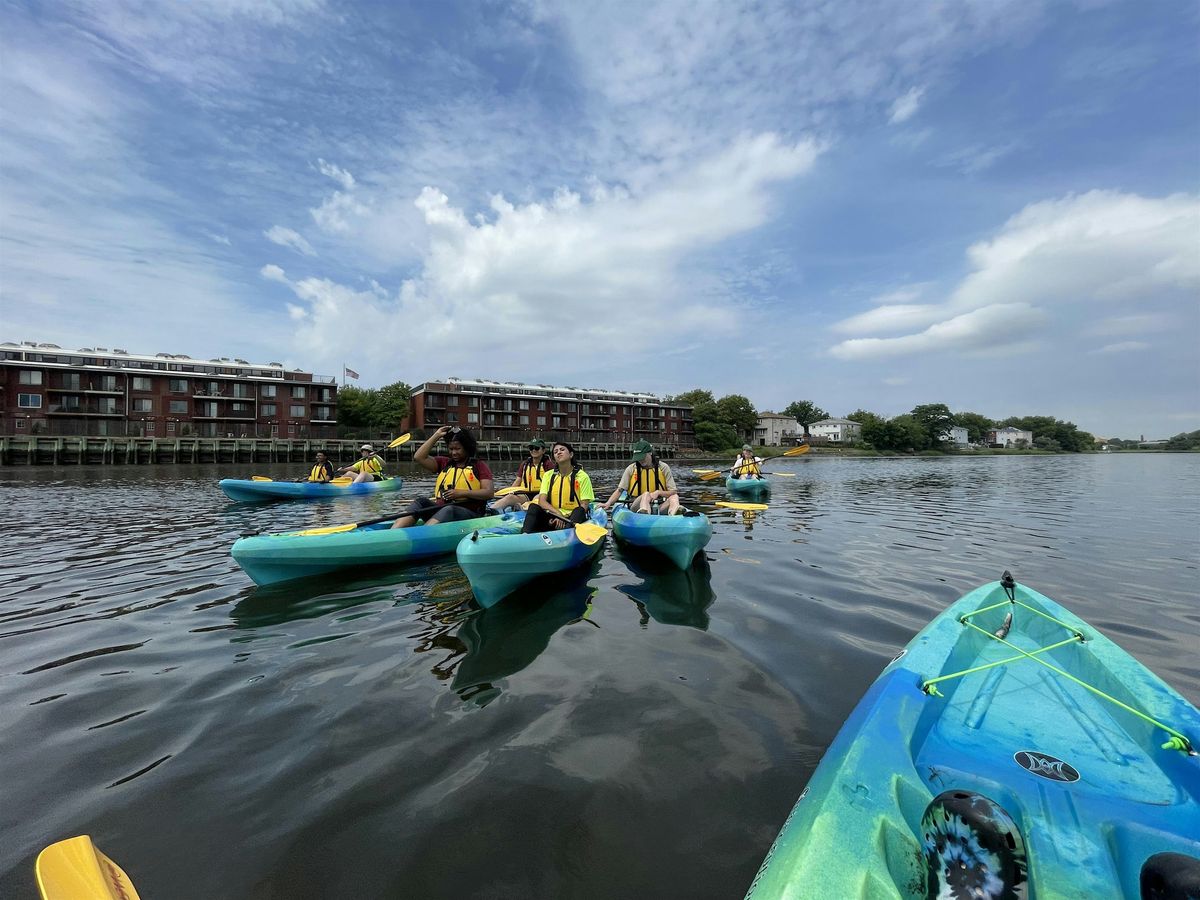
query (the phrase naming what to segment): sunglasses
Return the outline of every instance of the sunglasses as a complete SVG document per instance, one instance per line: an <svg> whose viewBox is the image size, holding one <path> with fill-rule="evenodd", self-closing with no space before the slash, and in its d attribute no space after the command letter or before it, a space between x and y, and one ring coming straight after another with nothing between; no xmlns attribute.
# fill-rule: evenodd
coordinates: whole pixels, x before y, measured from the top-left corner
<svg viewBox="0 0 1200 900"><path fill-rule="evenodd" d="M458 426L454 426L449 429L449 434L456 434L462 431L462 428Z"/></svg>
<svg viewBox="0 0 1200 900"><path fill-rule="evenodd" d="M544 447L536 446L531 446L528 448L531 452L533 451L542 450L546 449Z"/></svg>

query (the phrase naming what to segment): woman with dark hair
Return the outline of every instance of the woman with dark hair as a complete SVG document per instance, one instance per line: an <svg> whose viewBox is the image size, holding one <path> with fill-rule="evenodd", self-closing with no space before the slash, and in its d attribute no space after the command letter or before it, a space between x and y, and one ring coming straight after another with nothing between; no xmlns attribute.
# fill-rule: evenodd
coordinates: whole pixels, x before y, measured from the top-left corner
<svg viewBox="0 0 1200 900"><path fill-rule="evenodd" d="M595 497L589 475L575 462L575 452L571 444L560 440L553 443L551 449L555 467L543 474L538 495L529 505L523 527L523 533L541 532L566 528L588 521L588 505Z"/></svg>
<svg viewBox="0 0 1200 900"><path fill-rule="evenodd" d="M498 512L510 507L520 507L539 494L542 475L553 467L544 441L540 439L532 439L528 446L529 455L522 463L511 487L519 488L491 505Z"/></svg>
<svg viewBox="0 0 1200 900"><path fill-rule="evenodd" d="M392 528L405 528L419 523L434 524L484 516L486 504L494 495L492 473L486 463L476 458L477 442L469 431L457 427L441 426L414 453L413 460L429 471L437 474L434 496L417 500L410 504L393 524ZM430 456L431 451L443 437L447 437L448 456Z"/></svg>

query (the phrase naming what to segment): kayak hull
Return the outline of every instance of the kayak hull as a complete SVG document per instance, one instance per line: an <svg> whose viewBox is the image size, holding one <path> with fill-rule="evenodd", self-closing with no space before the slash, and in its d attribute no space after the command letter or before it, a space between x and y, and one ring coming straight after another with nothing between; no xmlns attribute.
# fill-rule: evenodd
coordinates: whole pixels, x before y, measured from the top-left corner
<svg viewBox="0 0 1200 900"><path fill-rule="evenodd" d="M746 496L754 496L769 493L770 485L767 479L763 478L735 479L727 476L726 483L727 490L731 493Z"/></svg>
<svg viewBox="0 0 1200 900"><path fill-rule="evenodd" d="M613 534L617 539L634 546L653 550L665 556L680 569L687 569L698 552L707 545L712 535L712 526L707 516L661 515L633 512L624 507L617 509L612 518Z"/></svg>
<svg viewBox="0 0 1200 900"><path fill-rule="evenodd" d="M349 531L317 535L293 533L260 535L238 539L231 551L232 556L256 584L264 586L365 566L396 565L453 553L463 537L480 528L519 531L525 514L514 511L499 515L432 525L421 525L395 530L386 522Z"/></svg>
<svg viewBox="0 0 1200 900"><path fill-rule="evenodd" d="M747 898L828 898L956 896L945 882L949 874L996 890L962 896L1065 898L1138 897L1143 868L1192 858L1192 878L1200 872L1200 757L1161 746L1170 734L1019 652L1029 653L1187 736L1193 747L1200 741L1200 711L1120 648L1051 599L1018 584L1013 606L997 581L971 592L936 617L880 675L843 725L790 814L749 891ZM921 689L928 681L1010 657L1015 660L935 684L942 697ZM1004 645L985 634L1000 631L1007 611L1014 614ZM982 631L960 622L962 616L995 604L1000 607L969 617Z"/></svg>
<svg viewBox="0 0 1200 900"><path fill-rule="evenodd" d="M482 607L489 608L535 578L572 569L583 564L600 552L604 543L603 538L590 545L581 542L572 527L556 531L528 534L518 534L496 529L478 530L459 541L456 552L457 561L469 580L476 599ZM589 519L592 524L606 527L609 519L603 509L593 503Z"/></svg>
<svg viewBox="0 0 1200 900"><path fill-rule="evenodd" d="M232 500L242 502L261 502L277 500L307 500L394 492L400 490L404 481L398 476L377 481L340 485L308 482L258 481L247 479L222 479L219 483L220 489Z"/></svg>

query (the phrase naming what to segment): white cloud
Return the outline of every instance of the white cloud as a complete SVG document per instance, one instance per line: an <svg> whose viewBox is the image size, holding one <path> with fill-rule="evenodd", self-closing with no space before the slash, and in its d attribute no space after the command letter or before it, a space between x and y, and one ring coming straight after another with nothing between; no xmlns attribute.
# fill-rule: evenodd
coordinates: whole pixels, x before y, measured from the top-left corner
<svg viewBox="0 0 1200 900"><path fill-rule="evenodd" d="M274 226L264 232L264 236L272 242L281 246L289 247L306 256L316 256L315 252L307 240L296 231L282 226Z"/></svg>
<svg viewBox="0 0 1200 900"><path fill-rule="evenodd" d="M226 246L233 246L231 241L226 235L220 235L210 232L205 232L206 236L216 243Z"/></svg>
<svg viewBox="0 0 1200 900"><path fill-rule="evenodd" d="M1131 315L1110 317L1104 318L1088 328L1087 333L1094 336L1123 336L1149 333L1162 331L1170 327L1170 318L1162 314L1137 314Z"/></svg>
<svg viewBox="0 0 1200 900"><path fill-rule="evenodd" d="M1090 352L1097 354L1106 354L1132 352L1142 351L1148 349L1150 345L1148 343L1139 341L1125 341L1106 345Z"/></svg>
<svg viewBox="0 0 1200 900"><path fill-rule="evenodd" d="M357 200L353 194L337 191L324 201L319 208L310 209L310 213L315 223L324 230L337 233L347 233L352 229L355 220L368 216L369 209Z"/></svg>
<svg viewBox="0 0 1200 900"><path fill-rule="evenodd" d="M1193 295L1200 286L1200 255L1196 251L1196 235L1200 233L1200 196L1179 194L1157 199L1100 190L1032 204L1007 221L994 238L974 244L966 251L972 270L941 304L890 303L837 322L832 331L859 336L833 346L833 356L849 359L978 348L979 326L988 325L994 347L1027 346L1035 328L1057 322L1062 334L1083 332L1096 318L1096 306L1143 305L1146 298ZM1111 316L1096 334L1129 334L1161 325L1163 317L1155 312ZM921 327L923 331L885 340L865 335Z"/></svg>
<svg viewBox="0 0 1200 900"><path fill-rule="evenodd" d="M895 124L903 123L912 117L917 111L924 94L924 88L914 87L893 102L890 113L889 122Z"/></svg>
<svg viewBox="0 0 1200 900"><path fill-rule="evenodd" d="M321 173L337 182L346 191L352 190L355 186L355 180L350 172L331 163L327 163L324 159L318 158L318 166Z"/></svg>

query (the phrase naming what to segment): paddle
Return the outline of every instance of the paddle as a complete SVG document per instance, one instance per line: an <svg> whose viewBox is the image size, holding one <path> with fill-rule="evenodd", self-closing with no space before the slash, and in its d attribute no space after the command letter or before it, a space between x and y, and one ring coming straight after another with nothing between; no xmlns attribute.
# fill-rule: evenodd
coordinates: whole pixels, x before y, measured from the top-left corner
<svg viewBox="0 0 1200 900"><path fill-rule="evenodd" d="M793 457L802 455L809 452L811 449L811 445L807 444L802 444L783 453L782 456L787 457Z"/></svg>
<svg viewBox="0 0 1200 900"><path fill-rule="evenodd" d="M387 521L391 521L400 517L403 513L394 513L392 514L361 522L316 528L287 533L287 536L306 536L330 534L355 530L359 528Z"/></svg>
<svg viewBox="0 0 1200 900"><path fill-rule="evenodd" d="M763 511L769 508L767 504L724 501L716 501L715 506L738 510L751 511Z"/></svg>
<svg viewBox="0 0 1200 900"><path fill-rule="evenodd" d="M35 874L42 900L75 900L79 898L127 898L137 900L139 896L130 879L120 867L96 848L89 836L83 835L57 842L42 850L35 863Z"/></svg>
<svg viewBox="0 0 1200 900"><path fill-rule="evenodd" d="M575 524L574 528L577 538L584 544L589 546L594 544L605 537L608 533L605 527L589 522Z"/></svg>
<svg viewBox="0 0 1200 900"><path fill-rule="evenodd" d="M531 493L530 489L523 486L511 486L494 491L494 496L503 496L518 492Z"/></svg>
<svg viewBox="0 0 1200 900"><path fill-rule="evenodd" d="M769 475L777 477L796 477L795 473L766 472L763 472L764 475Z"/></svg>

